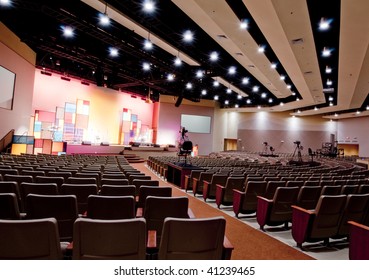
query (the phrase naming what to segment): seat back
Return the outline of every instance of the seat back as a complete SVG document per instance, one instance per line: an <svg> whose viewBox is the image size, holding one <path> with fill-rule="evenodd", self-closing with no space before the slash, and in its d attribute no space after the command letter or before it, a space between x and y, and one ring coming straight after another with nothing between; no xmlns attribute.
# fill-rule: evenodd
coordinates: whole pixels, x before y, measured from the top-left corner
<svg viewBox="0 0 369 280"><path fill-rule="evenodd" d="M27 195L32 193L35 194L53 195L57 195L58 193L58 188L56 183L28 183L24 182L20 184L21 201L23 201L23 212L26 208L26 199Z"/></svg>
<svg viewBox="0 0 369 280"><path fill-rule="evenodd" d="M355 194L357 193L359 189L359 185L343 185L341 190L341 194L349 195L350 194Z"/></svg>
<svg viewBox="0 0 369 280"><path fill-rule="evenodd" d="M336 185L327 185L322 187L321 195L337 195L341 194L341 192L342 186L340 185L334 186Z"/></svg>
<svg viewBox="0 0 369 280"><path fill-rule="evenodd" d="M75 195L77 199L78 210L79 214L83 214L87 209L87 204L88 196L91 195L97 195L98 191L97 185L95 184L72 184L66 183L61 186L60 190L60 194L68 195Z"/></svg>
<svg viewBox="0 0 369 280"><path fill-rule="evenodd" d="M288 187L299 187L299 188L303 186L304 185L304 181L292 180L291 181L287 181L285 186Z"/></svg>
<svg viewBox="0 0 369 280"><path fill-rule="evenodd" d="M309 238L322 238L331 237L337 234L339 224L346 202L346 195L321 195L318 201L315 211L316 215L311 227Z"/></svg>
<svg viewBox="0 0 369 280"><path fill-rule="evenodd" d="M220 174L215 174L212 176L208 191L207 197L212 198L216 197L215 196L216 190L216 186L217 184L221 185L225 185L228 177L228 175L226 175L223 173L218 173Z"/></svg>
<svg viewBox="0 0 369 280"><path fill-rule="evenodd" d="M128 185L129 182L128 179L119 179L115 178L117 179L107 178L103 177L101 180L101 185Z"/></svg>
<svg viewBox="0 0 369 280"><path fill-rule="evenodd" d="M206 260L221 260L226 221L223 217L212 217L214 218L194 219L166 218L164 222L163 230L159 249L158 258L164 260L195 260L199 259Z"/></svg>
<svg viewBox="0 0 369 280"><path fill-rule="evenodd" d="M68 177L68 179L66 181L67 184L96 184L97 186L98 181L93 177Z"/></svg>
<svg viewBox="0 0 369 280"><path fill-rule="evenodd" d="M115 196L135 196L136 188L134 185L102 185L100 192L100 195Z"/></svg>
<svg viewBox="0 0 369 280"><path fill-rule="evenodd" d="M189 218L188 213L188 198L184 196L178 197L160 197L148 196L146 199L144 211L144 215L143 215L146 220L148 230L155 230L157 233L157 239L160 240L164 219L168 217L183 218Z"/></svg>
<svg viewBox="0 0 369 280"><path fill-rule="evenodd" d="M64 179L63 177L59 177L43 176L36 176L34 180L37 183L56 183L58 187L58 188L64 183Z"/></svg>
<svg viewBox="0 0 369 280"><path fill-rule="evenodd" d="M264 196L264 197L268 199L272 199L273 198L277 188L280 187L285 187L286 183L286 181L269 181L267 184L266 190Z"/></svg>
<svg viewBox="0 0 369 280"><path fill-rule="evenodd" d="M321 186L317 185L315 186L304 186L300 188L296 204L297 205L305 209L315 209L317 203L319 199L321 192Z"/></svg>
<svg viewBox="0 0 369 280"><path fill-rule="evenodd" d="M199 177L197 183L193 183L192 188L193 186L193 192L194 194L199 193L201 194L203 191L203 181L211 181L214 174L214 172L206 171L202 172L201 172Z"/></svg>
<svg viewBox="0 0 369 280"><path fill-rule="evenodd" d="M299 187L278 187L273 198L273 204L270 211L270 215L269 220L275 222L281 221L284 222L292 220L292 210L291 205L296 204L297 198L299 191Z"/></svg>
<svg viewBox="0 0 369 280"><path fill-rule="evenodd" d="M64 182L66 182L66 180L70 177L72 177L72 172L66 171L50 171L48 174L49 177L62 177L64 178Z"/></svg>
<svg viewBox="0 0 369 280"><path fill-rule="evenodd" d="M12 193L0 193L0 219L20 219L20 213L18 204L18 200L16 194Z"/></svg>
<svg viewBox="0 0 369 280"><path fill-rule="evenodd" d="M134 180L138 179L143 180L151 180L151 176L150 176L143 174L136 174L132 175L129 175L128 180L129 180L129 184L134 184L133 181Z"/></svg>
<svg viewBox="0 0 369 280"><path fill-rule="evenodd" d="M225 204L232 203L233 201L233 189L239 190L242 191L244 187L245 177L228 177L226 182L223 199L222 203Z"/></svg>
<svg viewBox="0 0 369 280"><path fill-rule="evenodd" d="M349 236L349 228L348 221L353 221L359 223L363 223L366 216L368 212L369 206L369 194L348 194L347 199L338 230L338 236Z"/></svg>
<svg viewBox="0 0 369 280"><path fill-rule="evenodd" d="M135 200L133 196L110 196L90 195L88 198L87 213L87 217L93 219L107 219L111 220L118 219L131 219L135 217Z"/></svg>
<svg viewBox="0 0 369 280"><path fill-rule="evenodd" d="M97 220L81 218L78 218L74 224L73 253L73 259L82 259L89 260L98 259L102 260L113 259L126 259L130 260L137 259L146 259L146 224L144 218L111 220Z"/></svg>
<svg viewBox="0 0 369 280"><path fill-rule="evenodd" d="M144 208L146 199L148 196L165 197L171 197L172 195L172 188L170 187L147 186L141 186L139 189L138 200L136 206L142 208Z"/></svg>
<svg viewBox="0 0 369 280"><path fill-rule="evenodd" d="M20 197L21 199L19 188L17 182L7 181L0 181L0 193L13 193L16 195L18 202L19 204L20 202Z"/></svg>
<svg viewBox="0 0 369 280"><path fill-rule="evenodd" d="M61 241L71 241L73 236L73 224L77 217L78 217L77 202L76 196L72 195L49 195L29 194L26 198L26 204L27 206L26 211L27 215L27 219L36 219L54 217L58 222L59 234Z"/></svg>
<svg viewBox="0 0 369 280"><path fill-rule="evenodd" d="M62 255L59 238L57 221L53 218L46 218L48 219L26 220L0 220L0 259L35 259L49 259L53 260L62 259Z"/></svg>
<svg viewBox="0 0 369 280"><path fill-rule="evenodd" d="M263 196L265 193L268 182L264 181L248 181L246 185L245 191L245 195L242 207L242 210L247 211L256 211L257 207L257 196Z"/></svg>
<svg viewBox="0 0 369 280"><path fill-rule="evenodd" d="M358 192L358 193L362 194L369 193L369 184L363 184L361 185L360 186Z"/></svg>
<svg viewBox="0 0 369 280"><path fill-rule="evenodd" d="M139 192L139 188L144 185L147 186L159 186L159 182L158 180L142 179L134 179L132 183L132 185L134 185L136 189L136 191L135 195L138 196Z"/></svg>

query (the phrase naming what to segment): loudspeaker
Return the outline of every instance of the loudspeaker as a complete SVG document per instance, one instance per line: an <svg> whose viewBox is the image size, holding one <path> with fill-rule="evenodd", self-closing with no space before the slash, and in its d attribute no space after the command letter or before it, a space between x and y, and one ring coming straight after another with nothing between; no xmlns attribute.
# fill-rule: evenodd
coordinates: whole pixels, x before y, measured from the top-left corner
<svg viewBox="0 0 369 280"><path fill-rule="evenodd" d="M105 141L106 142L101 142L100 145L103 146L109 146L109 142Z"/></svg>
<svg viewBox="0 0 369 280"><path fill-rule="evenodd" d="M91 145L91 141L82 141L82 145Z"/></svg>
<svg viewBox="0 0 369 280"><path fill-rule="evenodd" d="M181 105L183 98L182 94L181 96L179 96L175 104L175 107L179 107Z"/></svg>

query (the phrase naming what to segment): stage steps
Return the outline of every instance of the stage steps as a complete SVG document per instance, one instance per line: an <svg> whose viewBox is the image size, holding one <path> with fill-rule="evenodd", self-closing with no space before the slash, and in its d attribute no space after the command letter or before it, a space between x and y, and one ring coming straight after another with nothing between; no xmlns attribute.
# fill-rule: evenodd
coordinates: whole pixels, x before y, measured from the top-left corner
<svg viewBox="0 0 369 280"><path fill-rule="evenodd" d="M140 157L135 155L136 154L124 154L124 156L129 163L142 163L146 161L144 159Z"/></svg>

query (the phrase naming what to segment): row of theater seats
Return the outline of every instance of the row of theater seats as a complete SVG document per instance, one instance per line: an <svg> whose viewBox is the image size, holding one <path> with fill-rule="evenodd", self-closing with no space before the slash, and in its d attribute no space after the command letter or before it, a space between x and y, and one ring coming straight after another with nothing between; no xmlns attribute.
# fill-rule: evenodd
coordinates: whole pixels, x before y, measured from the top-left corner
<svg viewBox="0 0 369 280"><path fill-rule="evenodd" d="M63 242L72 242L67 245L63 243L63 252L68 255L72 251L73 259L138 258L142 258L142 251L137 255L128 255L124 258L124 250L131 250L131 245L136 243L137 239L126 239L119 235L115 236L113 232L119 233L128 224L122 221L132 220L133 228L144 228L144 234L130 231L129 236L144 236L145 246L136 246L145 249L145 256L165 258L188 258L192 259L201 258L230 258L233 249L224 235L223 223L222 219L191 219L193 226L187 223L192 212L188 208L188 197L172 197L171 187L158 187L158 181L140 177L131 181L137 185L128 185L130 174L139 174L132 168L119 166L119 170L104 172L107 168L103 168L98 165L94 171L100 170L101 174L100 179L102 183L105 175L118 175L113 173L123 173L127 179L119 178L115 184L90 184L95 191L80 193L89 184L77 184L82 181L74 182L76 192L66 193L66 189L71 182L58 184L53 180L59 177L53 177L50 173L59 171L50 171L42 177L51 178L47 183L25 182L21 180L0 182L0 212L0 218L15 219L10 221L1 220L0 227L6 228L14 227L13 232L17 231L18 227L31 228L41 237L39 220L51 217L56 219L59 240ZM206 233L206 238L200 234L195 238L191 237L191 246L182 251L170 257L164 255L161 244L166 244L172 247L178 244L182 244L186 237L180 242L170 234L166 234L166 241L161 241L162 237L164 221L167 216L185 220L176 222L168 221L168 231L177 231L172 223L181 225L185 223L185 228L200 227L194 231ZM5 231L0 230L4 234L1 238L3 243L0 247L1 258L46 258L42 253L34 255L28 251L29 256L21 254L25 249L17 249L14 244L28 244L29 239L26 234L6 235ZM97 240L101 241L100 253L96 252L81 252L82 248L87 248L85 244L95 244ZM23 194L18 196L15 191L9 193L5 192L5 184L12 184L18 192ZM82 235L81 230L88 227L96 228L97 235L93 236L89 231ZM218 236L217 242L205 242L213 233ZM106 231L107 240L99 240L99 231ZM21 213L17 208L20 200L26 212ZM76 174L84 172L79 170L65 179L78 178ZM118 245L113 248L109 247L111 240L117 240ZM211 233L202 228L203 224L214 231ZM203 254L195 254L191 251L200 249ZM87 175L82 179L92 179ZM48 228L53 227L48 220ZM192 236L188 230L187 238ZM117 250L121 250L122 254L117 254ZM4 178L9 178L5 171ZM40 179L40 174L33 177ZM15 176L30 176L22 175L11 174ZM31 225L34 220L37 226ZM59 258L54 255L48 258ZM180 228L180 232L187 231ZM216 227L210 225L216 223ZM221 246L224 242L227 246ZM30 251L34 251L32 245ZM85 204L82 208L81 202ZM219 235L218 230L223 233ZM92 167L88 165L83 167Z"/></svg>
<svg viewBox="0 0 369 280"><path fill-rule="evenodd" d="M357 175L339 176L331 174L309 175L298 174L294 177L288 174L265 173L261 174L236 172L227 172L210 168L206 170L193 170L190 175L186 176L185 187L186 191L192 188L193 194L202 194L205 202L209 199L214 199L218 207L222 205L232 206L237 218L240 213L249 215L256 214L257 220L262 230L267 226L277 226L284 225L288 229L288 224L292 222L292 234L298 246L302 248L302 242L316 242L320 240L328 242L329 238L340 239L349 237L349 230L348 221L361 224L369 224L369 183L365 175ZM344 202L336 213L334 207L325 205L331 200L335 202L338 197ZM301 220L301 215L297 215L297 210L305 209L305 212L313 213L307 221ZM326 213L317 218L315 213ZM337 216L331 219L329 215ZM301 228L301 223L305 226ZM313 222L316 221L317 227Z"/></svg>

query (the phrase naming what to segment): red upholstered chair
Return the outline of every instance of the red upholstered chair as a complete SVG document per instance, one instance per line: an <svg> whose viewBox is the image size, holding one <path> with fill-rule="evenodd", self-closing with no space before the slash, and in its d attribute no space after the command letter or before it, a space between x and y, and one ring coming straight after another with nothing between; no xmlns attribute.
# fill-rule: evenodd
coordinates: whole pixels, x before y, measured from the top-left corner
<svg viewBox="0 0 369 280"><path fill-rule="evenodd" d="M233 190L233 210L237 218L239 213L248 214L255 213L257 209L257 196L263 196L266 190L267 182L265 181L248 181L246 185L245 191Z"/></svg>
<svg viewBox="0 0 369 280"><path fill-rule="evenodd" d="M347 195L336 195L332 196L326 195L320 196L320 197L316 207L314 210L309 210L293 205L292 220L292 237L296 242L298 247L302 248L302 244L305 242L313 242L324 241L325 243L329 243L329 239L337 234L338 229L341 220L342 214L346 204Z"/></svg>
<svg viewBox="0 0 369 280"><path fill-rule="evenodd" d="M73 259L96 260L110 260L114 259L119 260L123 260L146 259L146 224L143 218L108 220L78 218L74 224L73 245Z"/></svg>
<svg viewBox="0 0 369 280"><path fill-rule="evenodd" d="M296 205L302 208L309 209L315 209L315 208L320 196L322 187L318 185L314 186L303 186L300 188L296 203Z"/></svg>
<svg viewBox="0 0 369 280"><path fill-rule="evenodd" d="M171 197L172 195L172 188L168 186L169 187L149 186L142 186L139 188L139 192L136 204L137 209L141 208L141 214L145 206L146 200L147 196L166 197Z"/></svg>
<svg viewBox="0 0 369 280"><path fill-rule="evenodd" d="M139 194L139 188L142 186L159 186L159 182L158 180L144 179L134 179L132 183L132 185L134 185L136 189L135 196L138 196Z"/></svg>
<svg viewBox="0 0 369 280"><path fill-rule="evenodd" d="M217 185L216 194L216 202L218 209L222 205L227 205L225 206L233 205L233 191L234 189L239 190L243 190L244 187L245 177L228 177L225 185L224 186L220 185Z"/></svg>
<svg viewBox="0 0 369 280"><path fill-rule="evenodd" d="M217 260L222 259L224 238L226 222L223 217L212 217L214 218L192 219L166 218L164 222L163 231L159 248L158 258L162 260Z"/></svg>
<svg viewBox="0 0 369 280"><path fill-rule="evenodd" d="M258 195L257 210L257 221L261 229L264 230L264 225L272 226L276 226L284 224L286 229L288 228L288 224L292 219L292 210L291 206L296 203L297 198L299 191L299 187L278 187L272 200L259 196Z"/></svg>
<svg viewBox="0 0 369 280"><path fill-rule="evenodd" d="M185 175L185 179L184 186L185 191L187 192L187 191L192 189L192 183L194 178L199 178L200 174L205 171L203 170L191 170L191 171L190 175Z"/></svg>
<svg viewBox="0 0 369 280"><path fill-rule="evenodd" d="M273 198L277 188L280 187L285 187L286 185L286 181L282 180L280 181L271 181L267 182L267 185L265 193L263 196L264 197L268 199L272 199Z"/></svg>
<svg viewBox="0 0 369 280"><path fill-rule="evenodd" d="M349 222L348 222L350 226L349 237L349 259L352 260L369 260L369 227L365 225L356 222L350 221Z"/></svg>
<svg viewBox="0 0 369 280"><path fill-rule="evenodd" d="M84 214L87 210L87 204L88 196L91 195L97 195L98 191L97 185L95 184L76 184L64 183L60 188L60 194L69 195L74 195L77 197L77 201L78 209L79 214ZM90 178L94 180L96 179L92 178ZM79 179L83 179L85 178L81 178Z"/></svg>
<svg viewBox="0 0 369 280"><path fill-rule="evenodd" d="M21 217L19 209L17 196L13 193L0 193L0 219L20 219Z"/></svg>
<svg viewBox="0 0 369 280"><path fill-rule="evenodd" d="M192 187L194 197L197 194L201 194L203 193L204 181L210 182L212 179L213 174L214 176L214 172L204 171L206 172L201 172L201 173L198 179L197 178L193 178Z"/></svg>
<svg viewBox="0 0 369 280"><path fill-rule="evenodd" d="M100 195L115 196L131 196L135 197L136 189L137 188L133 185L102 185L100 192Z"/></svg>
<svg viewBox="0 0 369 280"><path fill-rule="evenodd" d="M220 174L214 174L211 179L211 181L208 181L204 180L203 183L203 197L205 202L208 198L213 199L215 198L216 190L218 184L221 185L225 185L228 177L228 175Z"/></svg>

